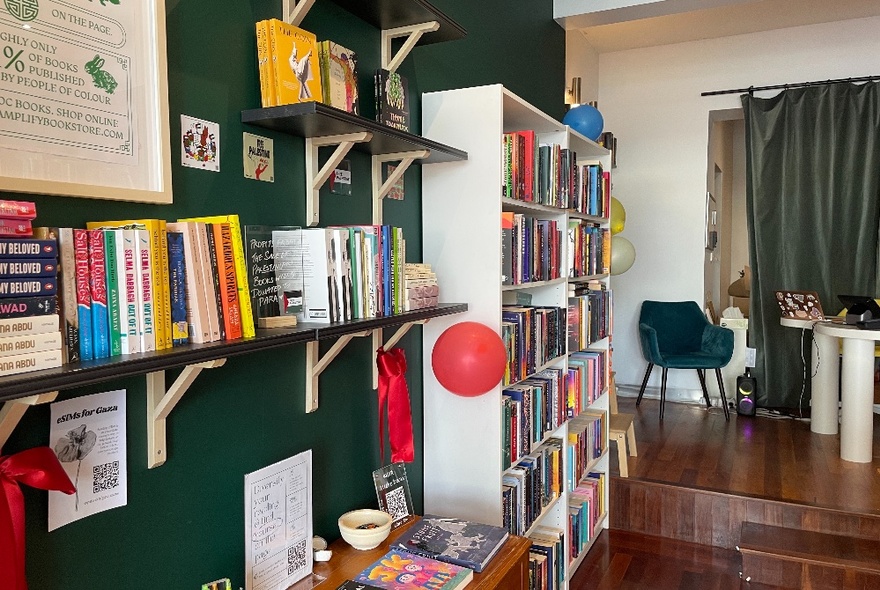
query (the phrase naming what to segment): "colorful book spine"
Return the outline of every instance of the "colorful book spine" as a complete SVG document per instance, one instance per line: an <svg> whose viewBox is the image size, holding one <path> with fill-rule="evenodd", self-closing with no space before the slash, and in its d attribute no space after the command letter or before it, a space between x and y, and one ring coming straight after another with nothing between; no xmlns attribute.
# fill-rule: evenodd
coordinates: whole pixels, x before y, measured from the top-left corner
<svg viewBox="0 0 880 590"><path fill-rule="evenodd" d="M47 295L55 295L57 292L57 279L54 277L33 277L31 278L5 279L0 279L0 299L5 298L17 298Z"/></svg>
<svg viewBox="0 0 880 590"><path fill-rule="evenodd" d="M270 50L270 42L268 21L264 20L256 23L256 31L258 62L261 92L261 105L264 107L276 106L276 94L274 76L274 72Z"/></svg>
<svg viewBox="0 0 880 590"><path fill-rule="evenodd" d="M30 220L24 219L12 219L0 218L0 236L9 236L22 238L31 237L33 236L33 228Z"/></svg>
<svg viewBox="0 0 880 590"><path fill-rule="evenodd" d="M12 318L0 319L0 337L4 338L24 335L45 333L59 331L59 323L60 317L56 314L51 315L39 316L24 318Z"/></svg>
<svg viewBox="0 0 880 590"><path fill-rule="evenodd" d="M242 320L237 288L235 263L233 251L231 230L228 222L212 224L215 246L218 252L219 282L223 316L227 340L242 338Z"/></svg>
<svg viewBox="0 0 880 590"><path fill-rule="evenodd" d="M169 258L167 244L167 222L164 220L159 220L159 237L160 241L157 247L160 262L159 267L159 283L156 284L157 300L156 305L161 309L160 322L162 341L161 348L171 348L173 345L172 340L170 292L169 265Z"/></svg>
<svg viewBox="0 0 880 590"><path fill-rule="evenodd" d="M76 283L75 248L72 228L58 228L59 276L59 291L61 295L61 315L63 322L61 329L64 342L64 362L68 363L80 361L79 326Z"/></svg>
<svg viewBox="0 0 880 590"><path fill-rule="evenodd" d="M5 357L30 353L56 350L60 351L62 343L61 334L59 331L37 334L23 335L12 337L0 338L0 357Z"/></svg>
<svg viewBox="0 0 880 590"><path fill-rule="evenodd" d="M81 229L73 229L75 265L77 316L79 325L79 342L80 360L85 361L94 359L94 347L91 310L91 292L89 282L89 264L88 231Z"/></svg>
<svg viewBox="0 0 880 590"><path fill-rule="evenodd" d="M187 319L186 292L186 271L184 237L182 232L167 231L167 248L169 260L168 272L169 276L172 341L174 347L189 343L189 332Z"/></svg>
<svg viewBox="0 0 880 590"><path fill-rule="evenodd" d="M110 356L117 356L122 354L122 334L121 305L119 273L119 263L117 259L118 250L116 240L117 230L113 229L100 230L104 241L105 253L105 268L107 291L108 332Z"/></svg>
<svg viewBox="0 0 880 590"><path fill-rule="evenodd" d="M222 295L220 281L220 263L218 259L218 251L215 243L212 223L203 224L205 229L204 236L207 246L208 273L213 287L211 303L215 311L217 320L216 325L219 330L218 340L226 340L226 329L223 311Z"/></svg>
<svg viewBox="0 0 880 590"><path fill-rule="evenodd" d="M49 258L43 259L0 259L0 275L7 278L30 277L53 277L57 276L58 268L57 262L53 259Z"/></svg>
<svg viewBox="0 0 880 590"><path fill-rule="evenodd" d="M137 282L139 301L139 334L141 338L141 346L142 352L156 351L156 320L154 296L153 265L151 258L151 239L150 232L144 228L135 230L137 238L137 255L138 275Z"/></svg>
<svg viewBox="0 0 880 590"><path fill-rule="evenodd" d="M109 332L109 318L107 308L106 262L104 238L102 230L87 230L89 243L89 285L91 301L90 308L91 314L93 350L94 358L106 358L110 355Z"/></svg>
<svg viewBox="0 0 880 590"><path fill-rule="evenodd" d="M62 363L62 354L60 349L54 350L17 355L0 359L0 376L5 376L46 369L60 367Z"/></svg>
<svg viewBox="0 0 880 590"><path fill-rule="evenodd" d="M203 278L200 260L201 253L198 238L198 222L178 222L167 225L169 232L178 232L182 235L184 251L183 259L184 263L184 268L186 310L189 338L194 343L203 343L212 341L204 292Z"/></svg>
<svg viewBox="0 0 880 590"><path fill-rule="evenodd" d="M35 203L31 202L4 200L0 200L0 217L7 218L34 219L36 216L36 208Z"/></svg>
<svg viewBox="0 0 880 590"><path fill-rule="evenodd" d="M123 354L129 354L141 352L141 338L138 330L139 322L139 309L137 251L136 241L137 243L136 229L122 229L122 255L121 260L122 272L120 276L124 283L124 289L125 297L124 301L125 311L120 313L125 329L122 339L122 346Z"/></svg>
<svg viewBox="0 0 880 590"><path fill-rule="evenodd" d="M8 238L0 238L0 258L57 258L57 244L55 240L24 239Z"/></svg>
<svg viewBox="0 0 880 590"><path fill-rule="evenodd" d="M16 318L56 314L57 312L57 298L49 296L45 297L31 297L4 299L0 301L0 319L9 318Z"/></svg>

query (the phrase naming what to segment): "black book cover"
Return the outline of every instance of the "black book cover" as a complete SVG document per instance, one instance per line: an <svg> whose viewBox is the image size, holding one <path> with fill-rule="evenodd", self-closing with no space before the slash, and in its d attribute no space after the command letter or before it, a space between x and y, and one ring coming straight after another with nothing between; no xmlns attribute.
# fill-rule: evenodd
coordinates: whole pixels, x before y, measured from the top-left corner
<svg viewBox="0 0 880 590"><path fill-rule="evenodd" d="M422 519L414 524L397 539L397 546L406 551L441 561L469 568L479 573L497 552L509 536L508 531L500 527L453 518L447 518L426 514Z"/></svg>
<svg viewBox="0 0 880 590"><path fill-rule="evenodd" d="M401 131L410 132L410 114L408 84L407 79L396 72L392 72L382 69L378 69L375 76L376 92L376 117L378 122Z"/></svg>

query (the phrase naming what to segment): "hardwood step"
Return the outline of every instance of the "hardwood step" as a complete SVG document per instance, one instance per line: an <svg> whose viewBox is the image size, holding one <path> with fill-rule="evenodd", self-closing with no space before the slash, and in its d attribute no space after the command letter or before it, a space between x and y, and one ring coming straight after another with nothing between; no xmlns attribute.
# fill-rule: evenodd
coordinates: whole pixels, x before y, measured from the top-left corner
<svg viewBox="0 0 880 590"><path fill-rule="evenodd" d="M742 556L742 577L756 582L794 588L809 588L813 590L861 589L880 587L880 540L876 539L817 532L749 522L743 522L738 546Z"/></svg>

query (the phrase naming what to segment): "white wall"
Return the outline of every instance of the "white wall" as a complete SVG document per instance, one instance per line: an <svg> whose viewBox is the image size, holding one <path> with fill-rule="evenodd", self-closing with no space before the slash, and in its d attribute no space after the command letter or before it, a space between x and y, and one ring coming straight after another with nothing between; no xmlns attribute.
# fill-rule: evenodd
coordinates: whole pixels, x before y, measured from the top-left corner
<svg viewBox="0 0 880 590"><path fill-rule="evenodd" d="M581 76L581 104L586 104L592 101L596 101L598 97L598 86L599 56L595 49L590 45L580 30L566 30L566 88L570 88L573 77ZM566 96L566 104L572 104Z"/></svg>
<svg viewBox="0 0 880 590"><path fill-rule="evenodd" d="M706 176L709 111L740 107L739 95L700 97L702 91L880 74L880 18L876 17L671 45L603 54L599 56L599 107L605 119L605 129L613 131L618 140L618 167L613 173L614 195L624 206L628 215L623 235L635 245L638 260L627 273L614 277L614 365L619 385L640 384L645 368L637 337L637 318L641 300L703 300L703 215ZM698 391L699 385L694 371L670 371L669 387ZM659 370L649 384L659 387Z"/></svg>

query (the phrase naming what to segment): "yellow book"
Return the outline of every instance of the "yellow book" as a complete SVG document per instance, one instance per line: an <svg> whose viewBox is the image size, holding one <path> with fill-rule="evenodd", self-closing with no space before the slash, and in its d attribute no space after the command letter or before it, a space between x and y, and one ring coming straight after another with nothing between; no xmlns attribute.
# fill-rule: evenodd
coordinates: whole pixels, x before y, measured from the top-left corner
<svg viewBox="0 0 880 590"><path fill-rule="evenodd" d="M269 21L264 20L256 23L256 32L261 93L261 103L263 107L267 107L276 106L275 87L271 62L272 56L270 52L269 31Z"/></svg>
<svg viewBox="0 0 880 590"><path fill-rule="evenodd" d="M271 19L269 23L271 62L276 94L276 105L293 104L314 101L321 102L323 97L322 93L318 50L316 36L309 32L276 19Z"/></svg>
<svg viewBox="0 0 880 590"><path fill-rule="evenodd" d="M240 220L237 214L228 215L210 216L181 219L180 222L228 223L232 234L236 277L242 321L242 331L245 338L255 337L255 327L248 280L248 274L244 250Z"/></svg>
<svg viewBox="0 0 880 590"><path fill-rule="evenodd" d="M167 263L167 241L163 240L165 220L155 219L140 219L138 220L128 220L87 222L87 229L110 228L118 228L130 225L142 225L149 231L150 235L152 268L151 272L154 288L154 302L156 349L161 350L172 346L170 335L170 292L168 286Z"/></svg>

